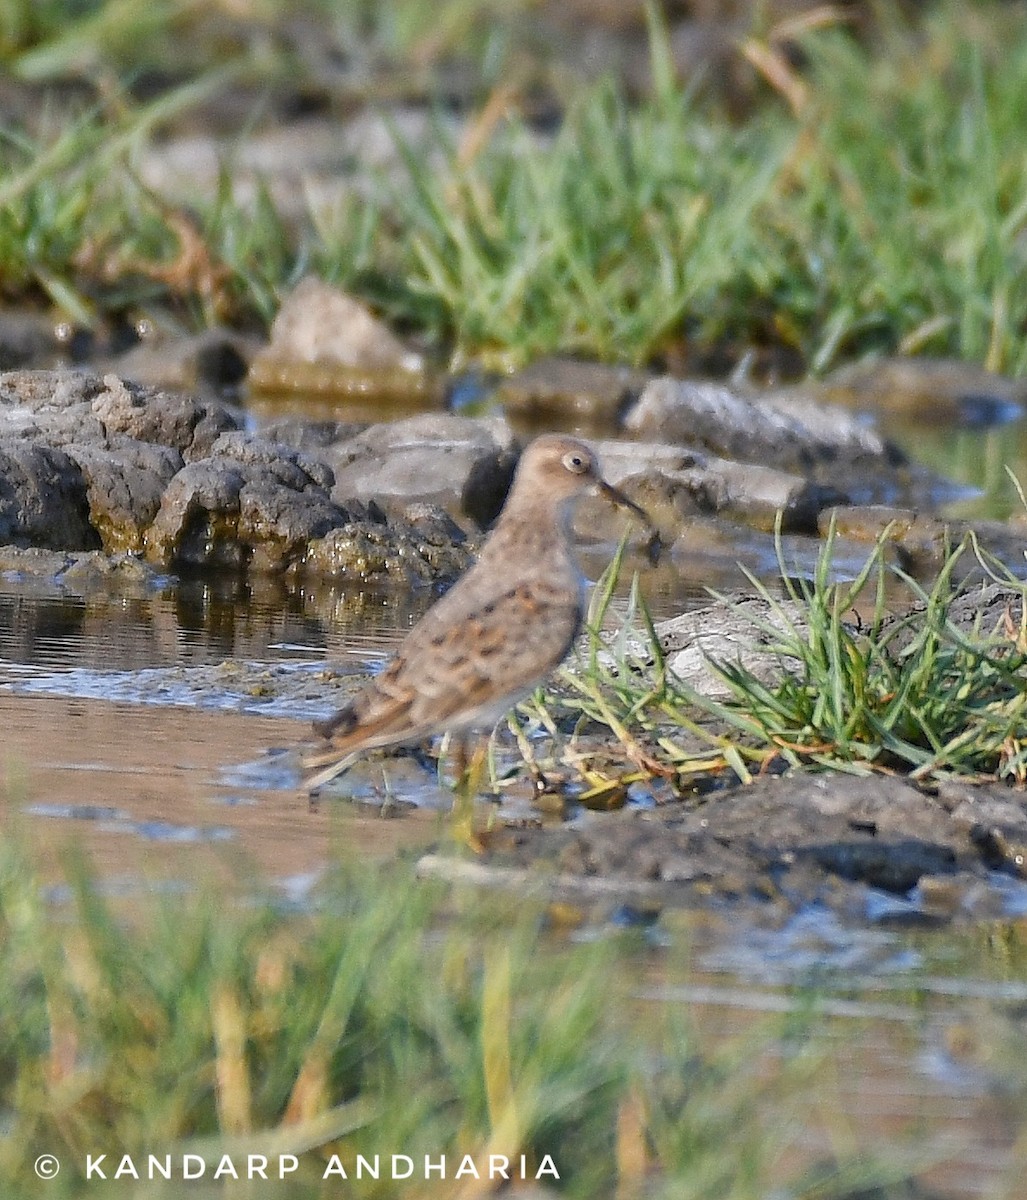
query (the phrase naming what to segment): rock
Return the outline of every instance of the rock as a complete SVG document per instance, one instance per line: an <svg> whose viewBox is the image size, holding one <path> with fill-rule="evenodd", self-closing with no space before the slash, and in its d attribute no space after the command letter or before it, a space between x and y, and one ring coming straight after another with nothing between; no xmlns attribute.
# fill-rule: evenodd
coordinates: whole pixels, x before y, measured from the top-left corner
<svg viewBox="0 0 1027 1200"><path fill-rule="evenodd" d="M1011 585L985 583L981 587L964 583L965 590L952 597L947 606L946 617L949 626L975 644L990 643L990 649L1007 649L1019 642L1025 619L1025 590ZM899 657L918 639L924 627L922 603L916 602L905 611L890 615L882 625L882 637L886 637L890 652Z"/></svg>
<svg viewBox="0 0 1027 1200"><path fill-rule="evenodd" d="M848 365L831 374L816 390L824 400L857 408L894 413L915 420L977 426L1001 423L1018 417L1027 402L1027 382L1003 377L972 364L954 360L923 358L884 358Z"/></svg>
<svg viewBox="0 0 1027 1200"><path fill-rule="evenodd" d="M360 574L419 583L458 574L470 560L464 534L443 514L422 508L407 510L409 501L426 498L415 489L397 499L391 525L377 504L351 500L344 508L330 498L335 476L324 458L350 442L355 427L328 421L309 436L297 425L293 436L317 450L315 454L240 432L228 406L108 377L56 372L13 372L0 376L0 540L59 548L91 548L102 544L108 552L140 551L161 567L227 568L269 575L324 571L355 577ZM446 483L451 495L480 517L502 489L505 451L493 434L474 422L445 416L426 426L436 443L456 450L455 431L463 438L464 472ZM310 546L344 525L350 527L347 564L342 566L341 536L308 559ZM448 467L444 453L434 459L436 471ZM378 431L379 442L387 445L394 435ZM438 490L438 479L430 479L427 493Z"/></svg>
<svg viewBox="0 0 1027 1200"><path fill-rule="evenodd" d="M147 558L164 566L218 567L276 573L301 568L310 542L345 522L347 514L330 500L327 489L332 480L329 469L297 452L240 434L226 434L213 445L211 457L188 464L171 480L163 495L159 511L145 538Z"/></svg>
<svg viewBox="0 0 1027 1200"><path fill-rule="evenodd" d="M418 398L440 403L443 388L428 370L423 357L408 348L360 302L315 278L307 277L286 298L272 326L270 343L254 357L248 382L253 391L304 391L408 401Z"/></svg>
<svg viewBox="0 0 1027 1200"><path fill-rule="evenodd" d="M0 436L18 436L61 448L69 444L103 446L116 434L173 448L187 459L203 457L221 431L235 428L237 423L228 407L215 401L206 401L126 383L113 374L104 377L68 371L25 371L0 374Z"/></svg>
<svg viewBox="0 0 1027 1200"><path fill-rule="evenodd" d="M208 566L238 569L248 564L247 548L238 539L239 498L246 479L241 467L228 461L213 462L207 460L189 464L177 474L165 492L156 519L146 533L146 554L150 560L162 566Z"/></svg>
<svg viewBox="0 0 1027 1200"><path fill-rule="evenodd" d="M160 583L160 579L151 567L132 554L92 552L74 554L58 579L65 591L86 593L99 587L107 594L112 587L135 594L149 594Z"/></svg>
<svg viewBox="0 0 1027 1200"><path fill-rule="evenodd" d="M196 461L205 457L218 437L224 432L237 429L237 422L227 407L215 401L205 401L181 394L164 392L125 382L113 374L103 378L103 390L91 401L92 412L101 423L107 435L119 433L143 442L152 442L178 450L186 462Z"/></svg>
<svg viewBox="0 0 1027 1200"><path fill-rule="evenodd" d="M221 435L210 449L210 458L225 458L250 466L266 469L276 480L297 491L303 491L313 484L327 492L335 481L331 469L320 459L291 448L239 431L231 431Z"/></svg>
<svg viewBox="0 0 1027 1200"><path fill-rule="evenodd" d="M662 557L662 561L672 565L677 582L701 593L711 587L728 593L739 588L739 568L760 579L778 579L783 572L791 579L813 581L819 568L823 545L819 540L802 534L775 534L711 516L695 516L687 521ZM827 573L829 581L835 583L851 581L865 566L868 555L866 545L836 537ZM890 564L897 556L886 552L885 561Z"/></svg>
<svg viewBox="0 0 1027 1200"><path fill-rule="evenodd" d="M971 841L989 867L1020 878L1027 878L1027 807L1022 792L1016 794L1007 789L973 787L959 780L942 780L938 788L938 799L950 810L952 821L966 830Z"/></svg>
<svg viewBox="0 0 1027 1200"><path fill-rule="evenodd" d="M104 549L110 554L142 552L144 532L157 515L166 486L183 465L182 457L177 450L116 435L103 447L73 444L66 447L66 453L79 467L86 485L90 524L99 535Z"/></svg>
<svg viewBox="0 0 1027 1200"><path fill-rule="evenodd" d="M103 444L105 432L102 422L92 410L92 400L105 391L105 385L99 377L68 371L17 371L0 374L0 437L16 437L39 442L58 448L70 442Z"/></svg>
<svg viewBox="0 0 1027 1200"><path fill-rule="evenodd" d="M405 519L350 521L310 544L305 565L307 570L333 580L361 582L386 580L408 586L424 585L453 580L471 565L476 544L467 540L445 511L434 506L419 504L408 507Z"/></svg>
<svg viewBox="0 0 1027 1200"><path fill-rule="evenodd" d="M1016 641L1021 638L1021 630L1027 626L1027 587L1007 584L986 582L983 587L972 587L954 598L948 609L948 619L958 629L968 636Z"/></svg>
<svg viewBox="0 0 1027 1200"><path fill-rule="evenodd" d="M723 457L761 464L781 470L812 474L819 468L837 469L838 464L901 463L900 453L842 409L830 409L786 398L775 404L772 396L749 395L724 385L662 378L650 382L624 421L625 428L639 437L703 447Z"/></svg>
<svg viewBox="0 0 1027 1200"><path fill-rule="evenodd" d="M152 569L133 555L125 554L109 555L97 550L68 552L0 545L0 576L21 583L32 581L40 585L56 585L63 591L84 594L99 584L106 590L111 584L137 592L149 592L160 580ZM35 647L27 647L24 653L25 660L31 660L36 653Z"/></svg>
<svg viewBox="0 0 1027 1200"><path fill-rule="evenodd" d="M1027 532L1020 523L981 519L970 521L941 519L912 509L880 505L859 505L826 508L818 515L818 529L824 536L833 527L837 534L853 541L873 543L885 537L897 548L900 564L908 573L921 578L936 574L948 557L972 532L980 546L1019 577L1027 573L1025 562ZM968 552L957 565L952 577L958 581L983 572L974 554Z"/></svg>
<svg viewBox="0 0 1027 1200"><path fill-rule="evenodd" d="M101 544L110 553L142 550L145 531L158 513L166 486L182 467L184 457L206 454L221 430L234 428L235 422L224 405L126 383L112 374L105 377L64 371L10 372L0 377L0 438L17 453L25 472L20 485L24 492L29 477L37 482L36 498L21 497L21 517L10 519L0 538L49 546L88 548ZM45 508L54 515L42 523L27 514ZM15 477L8 471L8 486Z"/></svg>
<svg viewBox="0 0 1027 1200"><path fill-rule="evenodd" d="M86 484L78 464L65 452L48 446L8 438L0 441L0 543L56 549L93 549L99 545L99 537L89 523Z"/></svg>
<svg viewBox="0 0 1027 1200"><path fill-rule="evenodd" d="M655 630L670 671L694 691L709 696L729 695L729 689L710 662L744 666L762 682L773 686L784 673L796 671L796 660L775 650L781 634L803 633L807 628L804 606L783 598L773 604L757 596L740 596L727 603L719 603L693 610L657 624Z"/></svg>
<svg viewBox="0 0 1027 1200"><path fill-rule="evenodd" d="M743 665L763 683L776 684L784 673L795 670L795 661L774 651L778 633L803 636L807 628L804 606L782 596L772 602L755 595L729 595L722 600L657 623L655 630L670 670L693 690L705 695L724 696L728 690L709 662ZM993 584L961 593L951 601L947 617L952 626L971 639L997 638L1007 643L1017 639L1024 616L1024 591L1007 585ZM886 618L883 628L891 655L900 656L923 628L917 617L922 608L914 605L909 611ZM643 656L647 648L639 643L634 652ZM859 626L854 616L850 629L855 634Z"/></svg>
<svg viewBox="0 0 1027 1200"><path fill-rule="evenodd" d="M554 887L567 895L576 876L601 887L609 899L620 892L629 901L642 886L648 903L672 905L730 901L764 905L769 901L791 910L821 903L864 917L872 894L881 891L910 898L914 915L917 895L944 880L987 881L994 866L993 847L974 825L950 815L945 804L901 779L880 775L861 777L837 773L796 772L713 792L701 802L588 816L561 828L519 829L515 839L496 840L493 862L532 863L531 879L546 880L540 860L550 861L556 869ZM947 915L958 916L970 889L964 887ZM995 786L987 791L1008 794L1009 789Z"/></svg>
<svg viewBox="0 0 1027 1200"><path fill-rule="evenodd" d="M417 533L419 546L445 549L455 545L466 546L470 544L465 534L452 518L444 510L437 506L423 503L415 503L408 506L403 513L403 520Z"/></svg>
<svg viewBox="0 0 1027 1200"><path fill-rule="evenodd" d="M291 418L283 418L260 425L259 435L266 440L315 455L334 444L343 442L366 430L369 423L333 420L329 419L313 421Z"/></svg>
<svg viewBox="0 0 1027 1200"><path fill-rule="evenodd" d="M421 356L407 349L397 337L362 304L343 292L313 277L307 277L300 282L284 300L272 326L268 352L279 359L293 359L306 362L331 362L346 366L368 369L397 368L409 371L421 371L424 365Z"/></svg>
<svg viewBox="0 0 1027 1200"><path fill-rule="evenodd" d="M245 564L252 570L264 573L275 573L304 565L311 540L320 537L339 522L340 512L328 496L314 493L313 489L303 489L302 500L297 500L299 492L290 488L272 475L262 473L244 483L239 495L239 515L237 536L242 546L251 549Z"/></svg>
<svg viewBox="0 0 1027 1200"><path fill-rule="evenodd" d="M367 423L442 407L446 392L444 379L430 372L413 372L400 368L358 368L327 362L308 363L296 360L279 360L266 356L255 359L247 379L247 388L251 397L274 398L292 393L334 402L344 402L351 418Z"/></svg>
<svg viewBox="0 0 1027 1200"><path fill-rule="evenodd" d="M182 391L209 390L213 393L220 393L238 386L246 376L249 362L256 350L255 346L239 335L224 329L208 329L198 334L182 337L145 339L112 361L109 368L121 379L148 386Z"/></svg>
<svg viewBox="0 0 1027 1200"><path fill-rule="evenodd" d="M623 415L637 400L646 384L652 378L651 373L629 367L590 363L568 358L551 357L538 360L502 382L497 390L497 396L507 412L513 412L526 421L554 420L583 422L590 427L612 429L618 425Z"/></svg>
<svg viewBox="0 0 1027 1200"><path fill-rule="evenodd" d="M424 505L440 488L439 472L453 505L484 520L504 489L514 455L481 423L449 416L376 430L346 460L372 456L387 446L401 455L411 449L408 434L435 450L431 468L419 478L424 487L392 494L392 520L374 500L333 501L334 473L324 458L341 455L354 439L354 426L328 421L309 433L294 424L293 437L316 454L241 432L227 406L108 377L59 372L15 372L0 377L0 541L63 548L104 547L108 552L137 551L162 568L225 568L265 575L298 574L387 578L414 584L452 578L469 564L465 534L441 511ZM385 451L378 468L387 474L395 457ZM370 498L383 488L369 485L359 494ZM322 541L330 532L345 529L329 542Z"/></svg>
<svg viewBox="0 0 1027 1200"><path fill-rule="evenodd" d="M343 506L352 497L375 497L389 513L399 513L409 502L420 501L439 505L455 517L478 518L489 514L513 471L506 453L512 450L512 438L502 422L488 423L450 414L432 414L376 425L321 454L336 474L332 497Z"/></svg>
<svg viewBox="0 0 1027 1200"><path fill-rule="evenodd" d="M937 782L937 799L949 810L952 820L969 830L978 825L1001 829L1008 834L1022 838L1027 834L1027 800L1022 792L1016 793L1007 788L983 788L958 779L942 779Z"/></svg>
<svg viewBox="0 0 1027 1200"><path fill-rule="evenodd" d="M650 513L666 541L674 540L683 523L697 514L713 514L772 531L781 512L785 529L798 532L815 532L818 512L843 498L836 489L811 482L801 476L757 464L746 464L717 458L695 451L654 442L637 443L609 440L595 441L606 478ZM579 506L574 528L584 535L609 526L609 504L598 497L585 499Z"/></svg>
<svg viewBox="0 0 1027 1200"><path fill-rule="evenodd" d="M846 505L825 509L820 515L818 526L819 532L825 537L832 528L838 535L866 543L876 543L887 530L891 539L901 541L915 530L919 537L933 540L942 530L942 522L911 509L884 505Z"/></svg>

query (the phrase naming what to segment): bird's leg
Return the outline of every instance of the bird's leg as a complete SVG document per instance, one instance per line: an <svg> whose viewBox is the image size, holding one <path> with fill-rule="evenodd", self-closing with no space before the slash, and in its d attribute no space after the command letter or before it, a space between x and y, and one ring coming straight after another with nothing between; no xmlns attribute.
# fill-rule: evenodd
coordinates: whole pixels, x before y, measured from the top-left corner
<svg viewBox="0 0 1027 1200"><path fill-rule="evenodd" d="M466 736L463 732L454 735L455 744L454 749L454 773L455 789L459 792L468 768L468 752Z"/></svg>
<svg viewBox="0 0 1027 1200"><path fill-rule="evenodd" d="M487 769L488 755L488 740L479 737L476 741L473 753L467 763L465 773L468 789L473 799L481 793L483 781Z"/></svg>
<svg viewBox="0 0 1027 1200"><path fill-rule="evenodd" d="M454 838L479 854L485 846L475 823L475 801L479 791L487 753L487 745L479 738L469 759L465 735L460 734L457 741L456 760L460 768L456 776L451 826Z"/></svg>
<svg viewBox="0 0 1027 1200"><path fill-rule="evenodd" d="M518 719L515 710L508 714L508 726L515 738L524 764L531 778L534 791L538 796L543 794L549 789L549 783L538 764L533 748Z"/></svg>

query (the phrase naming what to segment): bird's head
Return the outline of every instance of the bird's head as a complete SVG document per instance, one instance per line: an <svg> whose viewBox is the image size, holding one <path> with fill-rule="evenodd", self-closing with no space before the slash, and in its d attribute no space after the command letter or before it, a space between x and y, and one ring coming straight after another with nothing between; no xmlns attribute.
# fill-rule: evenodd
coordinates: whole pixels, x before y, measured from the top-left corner
<svg viewBox="0 0 1027 1200"><path fill-rule="evenodd" d="M569 515L576 500L590 492L597 491L617 506L631 511L652 531L654 526L645 511L603 478L598 456L591 447L579 439L567 435L551 434L538 437L523 452L516 473L510 499L525 503L544 496Z"/></svg>

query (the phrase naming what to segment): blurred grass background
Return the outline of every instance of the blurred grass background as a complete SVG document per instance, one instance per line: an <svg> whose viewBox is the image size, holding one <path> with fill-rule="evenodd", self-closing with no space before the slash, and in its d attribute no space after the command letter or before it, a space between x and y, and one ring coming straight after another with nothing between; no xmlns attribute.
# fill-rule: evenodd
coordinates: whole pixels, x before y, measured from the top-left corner
<svg viewBox="0 0 1027 1200"><path fill-rule="evenodd" d="M162 1195L285 1194L297 1197L329 1196L353 1186L369 1197L488 1195L493 1185L453 1178L464 1154L486 1174L489 1154L526 1159L530 1179L549 1154L561 1178L541 1177L558 1194L585 1198L642 1196L680 1200L756 1200L772 1193L800 1200L857 1195L856 1187L903 1178L912 1161L875 1164L854 1153L783 1165L781 1155L816 1119L814 1076L831 1034L800 1002L789 1016L761 1019L715 1048L704 1047L679 1005L640 1006L633 993L648 955L638 933L574 946L546 931L545 910L533 902L473 893L449 895L417 881L408 865L393 864L385 887L374 868L345 866L321 882L304 907L288 906L273 892L227 897L221 887L181 895L117 898L71 853L64 862L66 883L43 888L25 845L12 837L0 847L0 1173L6 1196ZM270 1155L294 1154L302 1164L284 1185L240 1183L227 1193L210 1177L224 1154L245 1174L247 1153ZM382 1178L351 1184L322 1176L333 1153L353 1180L357 1154L383 1157ZM172 1157L176 1182L145 1182L148 1154ZM412 1156L418 1169L406 1184L393 1183L387 1164L392 1153ZM204 1156L206 1179L182 1183L180 1161L185 1153ZM31 1164L42 1154L57 1155L62 1167L56 1178L38 1179ZM448 1158L447 1178L422 1181L423 1156ZM105 1182L85 1177L86 1157L104 1155ZM127 1154L143 1182L113 1175ZM660 978L671 981L683 967L664 957Z"/></svg>
<svg viewBox="0 0 1027 1200"><path fill-rule="evenodd" d="M952 355L1015 374L1024 371L1027 310L1027 145L1024 140L1027 9L1020 1L924 4L627 6L612 18L605 8L449 0L439 5L269 0L20 3L0 4L3 116L0 132L0 296L8 305L46 305L83 327L157 310L194 329L217 322L262 329L288 288L307 271L351 289L448 362L510 366L552 350L612 361L716 368L753 349L787 372L820 371L867 352L900 350ZM369 111L398 133L395 160L387 170L362 162L359 139L336 200L285 212L274 198L273 167L243 196L232 180L238 149L267 131L290 127L299 146L313 117L346 127ZM189 195L163 195L143 179L140 164L195 136L211 139L222 164L219 178ZM397 131L412 108L427 120L427 133L415 141Z"/></svg>

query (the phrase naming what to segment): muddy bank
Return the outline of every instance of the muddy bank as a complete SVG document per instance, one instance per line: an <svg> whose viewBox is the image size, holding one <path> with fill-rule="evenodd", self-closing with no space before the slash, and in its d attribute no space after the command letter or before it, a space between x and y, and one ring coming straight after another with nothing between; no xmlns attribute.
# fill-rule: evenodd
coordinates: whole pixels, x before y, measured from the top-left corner
<svg viewBox="0 0 1027 1200"><path fill-rule="evenodd" d="M495 800L480 800L480 818L492 826L481 856L456 855L446 831L420 867L424 875L482 886L525 890L590 914L616 913L646 922L683 907L745 912L754 922L778 921L814 905L848 921L925 926L1027 918L1027 799L1010 786L950 780L925 789L893 776L795 772L730 787L722 778L691 794L635 785L620 812L594 812L575 804L574 789L536 799L526 776ZM220 666L125 672L58 672L4 683L0 698L15 731L40 704L69 708L72 724L53 722L50 747L11 734L7 755L24 754L34 816L86 821L92 775L76 775L65 732L89 715L99 728L107 711L121 728L150 728L158 733L134 744L137 769L164 772L182 727L194 741L204 721L234 722L235 741L222 741L216 724L200 738L208 774L191 771L189 788L211 799L199 825L198 810L167 795L140 810L128 794L141 785L135 777L117 783L133 819L105 809L98 817L148 840L172 837L180 825L184 841L231 839L218 832L229 815L208 806L234 793L273 794L275 821L295 822L295 841L310 846L312 829L295 749L309 734L308 720L343 702L367 675L357 668L328 670L316 664L280 665L231 663ZM420 842L437 838L424 820L451 802L433 756L412 751L360 762L317 807L316 834L327 820L388 817L414 820ZM507 735L499 736L496 752L501 769L515 770L516 751ZM55 762L65 759L70 773L54 777ZM135 828L142 819L164 825ZM244 735L246 760L238 758Z"/></svg>
<svg viewBox="0 0 1027 1200"><path fill-rule="evenodd" d="M934 925L951 921L1021 917L1027 913L1027 810L1022 795L1000 786L945 785L932 795L895 778L799 773L725 789L701 800L604 814L585 813L561 828L509 828L494 833L487 855L469 872L463 862L437 855L423 863L424 874L497 886L529 887L580 905L627 905L654 917L664 908L722 905L785 915L813 904L825 906L850 919Z"/></svg>

